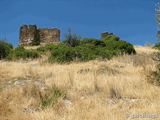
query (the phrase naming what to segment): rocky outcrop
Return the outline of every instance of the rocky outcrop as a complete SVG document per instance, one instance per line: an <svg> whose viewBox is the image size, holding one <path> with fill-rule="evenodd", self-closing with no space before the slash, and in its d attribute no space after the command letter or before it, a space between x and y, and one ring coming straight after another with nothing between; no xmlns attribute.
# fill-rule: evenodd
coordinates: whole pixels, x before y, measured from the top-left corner
<svg viewBox="0 0 160 120"><path fill-rule="evenodd" d="M20 28L20 32L18 45L27 46L31 43L35 42L39 42L42 45L51 43L56 44L60 43L60 30L56 28L39 28L38 30L36 25L29 25L29 27L26 25L22 25Z"/></svg>

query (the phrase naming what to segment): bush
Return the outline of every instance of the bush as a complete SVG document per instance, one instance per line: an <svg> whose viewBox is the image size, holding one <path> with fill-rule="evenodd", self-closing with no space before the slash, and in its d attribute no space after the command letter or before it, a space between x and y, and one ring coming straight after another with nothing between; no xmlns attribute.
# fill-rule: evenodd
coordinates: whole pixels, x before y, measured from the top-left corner
<svg viewBox="0 0 160 120"><path fill-rule="evenodd" d="M28 56L26 57L31 58L38 58L39 56L39 54L37 50L28 50Z"/></svg>
<svg viewBox="0 0 160 120"><path fill-rule="evenodd" d="M106 37L102 39L106 41L108 40L112 40L116 41L120 40L120 38L116 36L112 35L109 35Z"/></svg>
<svg viewBox="0 0 160 120"><path fill-rule="evenodd" d="M52 51L56 46L55 44L47 44L43 47L48 51Z"/></svg>
<svg viewBox="0 0 160 120"><path fill-rule="evenodd" d="M75 47L79 45L80 45L80 40L74 39L73 38L71 42L71 39L70 41L67 39L63 40L62 42L67 44L67 46L71 47Z"/></svg>
<svg viewBox="0 0 160 120"><path fill-rule="evenodd" d="M5 40L0 40L0 59L6 58L10 52L11 50L12 48L13 50L13 45L5 42Z"/></svg>
<svg viewBox="0 0 160 120"><path fill-rule="evenodd" d="M46 45L42 47L38 47L37 50L38 51L44 53L48 51L50 52L51 51L56 48L56 45L52 44L46 44Z"/></svg>
<svg viewBox="0 0 160 120"><path fill-rule="evenodd" d="M66 47L67 46L66 43L59 43L58 45L52 44L46 44L46 45L42 47L39 47L38 46L37 51L44 53L48 51L50 52L51 51L58 49L60 47Z"/></svg>
<svg viewBox="0 0 160 120"><path fill-rule="evenodd" d="M160 43L158 43L152 48L159 49L160 51Z"/></svg>
<svg viewBox="0 0 160 120"><path fill-rule="evenodd" d="M96 48L94 44L88 44L90 43L83 45L84 46L79 46L75 48L75 54L79 61L85 61L92 60L96 58L97 58L96 53L95 55Z"/></svg>
<svg viewBox="0 0 160 120"><path fill-rule="evenodd" d="M119 40L120 38L116 36L110 35L105 38L101 40L96 39L92 38L85 38L82 40L76 45L68 44L70 43L66 42L65 41L57 45L48 45L48 47L44 46L44 48L39 48L39 50L44 51L47 49L52 51L51 55L48 60L50 61L48 62L54 62L63 63L70 62L76 58L77 60L82 61L87 61L92 60L98 58L107 59L111 59L114 55L118 55L123 53L132 54L132 53L135 54L136 52L134 48L133 49L133 45L123 40ZM72 35L70 34L66 37L71 37L72 39ZM71 42L70 40L69 42Z"/></svg>
<svg viewBox="0 0 160 120"><path fill-rule="evenodd" d="M97 47L95 52L97 53L95 54L103 59L108 58L106 59L111 59L114 54L114 52L112 51L110 51L106 49L101 47Z"/></svg>
<svg viewBox="0 0 160 120"><path fill-rule="evenodd" d="M103 59L108 58L106 59L111 59L112 57L115 53L114 51L110 51L106 49L104 48L106 47L98 46L93 45L95 44L89 43L87 44L86 44L76 47L75 52L75 54L79 61L87 61L92 60L97 58L101 58Z"/></svg>
<svg viewBox="0 0 160 120"><path fill-rule="evenodd" d="M46 48L44 47L39 47L38 46L37 51L44 53L46 52Z"/></svg>
<svg viewBox="0 0 160 120"><path fill-rule="evenodd" d="M68 33L64 35L65 38L66 39L61 42L65 43L70 47L75 47L79 45L80 43L80 38L81 40L82 36L78 35L75 33L71 33L71 29L68 29Z"/></svg>
<svg viewBox="0 0 160 120"><path fill-rule="evenodd" d="M124 53L129 53L127 54L136 53L136 52L134 49L132 44L128 43L127 42L122 40L117 40L120 39L115 36L110 36L110 38L109 40L105 40L107 39L100 40L92 38L86 38L82 40L79 46L73 47L66 47L68 46L64 43L59 44L55 46L49 59L50 62L54 62L63 63L72 61L75 58L79 60L80 61L87 61L92 60L98 58L107 59L111 59L114 55L118 55ZM112 37L114 38L111 39L111 37Z"/></svg>
<svg viewBox="0 0 160 120"><path fill-rule="evenodd" d="M36 46L41 44L40 43L39 41L31 41L33 42L28 45L32 46Z"/></svg>
<svg viewBox="0 0 160 120"><path fill-rule="evenodd" d="M96 39L92 38L84 38L81 42L80 41L81 45L90 43L96 45L94 46L98 46L105 47L105 43L101 40Z"/></svg>
<svg viewBox="0 0 160 120"><path fill-rule="evenodd" d="M106 48L108 50L112 51L117 50L122 52L120 53L122 53L133 54L131 53L135 54L136 52L132 44L129 43L123 40L116 41L114 40L103 40L106 45L105 49Z"/></svg>
<svg viewBox="0 0 160 120"><path fill-rule="evenodd" d="M57 46L57 49L53 50L50 57L49 58L49 62L51 62L64 63L72 61L75 56L74 48L70 47L65 47L67 46L63 47L65 46L61 47L63 46Z"/></svg>
<svg viewBox="0 0 160 120"><path fill-rule="evenodd" d="M13 50L11 50L11 51L7 57L8 60L20 59L21 57L22 59L29 58L38 58L39 56L39 54L37 50L26 50L23 46L19 46Z"/></svg>
<svg viewBox="0 0 160 120"><path fill-rule="evenodd" d="M49 90L48 90L45 96L47 97L40 102L40 103L42 106L43 107L48 106L54 104L54 103L57 99L58 98L63 95L63 91L62 91L56 87L53 87Z"/></svg>

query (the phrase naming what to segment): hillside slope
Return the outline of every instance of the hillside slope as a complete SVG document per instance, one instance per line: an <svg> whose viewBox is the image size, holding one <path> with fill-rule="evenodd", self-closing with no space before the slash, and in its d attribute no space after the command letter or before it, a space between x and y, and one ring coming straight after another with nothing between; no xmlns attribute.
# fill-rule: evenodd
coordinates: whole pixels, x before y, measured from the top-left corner
<svg viewBox="0 0 160 120"><path fill-rule="evenodd" d="M87 62L75 63L61 65L57 64L51 64L47 62L46 58L43 58L32 61L18 61L14 62L0 61L0 120L83 120L125 120L138 117L136 120L145 119L151 119L158 119L158 115L160 115L160 87L147 82L147 76L150 72L155 70L158 62L152 60L153 52L159 52L148 47L135 46L137 53L136 55L126 55L115 57L109 61L105 61L95 60ZM53 99L52 95L47 92L52 88L56 88L58 96ZM45 100L45 104L53 100L53 104L46 106L40 103Z"/></svg>

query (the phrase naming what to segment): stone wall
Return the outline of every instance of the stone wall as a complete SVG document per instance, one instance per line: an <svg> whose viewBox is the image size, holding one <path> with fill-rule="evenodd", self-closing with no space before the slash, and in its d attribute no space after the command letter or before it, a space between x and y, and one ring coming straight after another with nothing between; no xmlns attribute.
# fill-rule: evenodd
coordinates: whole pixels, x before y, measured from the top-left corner
<svg viewBox="0 0 160 120"><path fill-rule="evenodd" d="M41 28L37 29L36 25L29 25L29 27L26 25L22 25L20 28L20 32L18 45L27 46L31 43L34 42L40 42L41 45L43 45L51 43L56 44L60 43L60 30L56 28Z"/></svg>
<svg viewBox="0 0 160 120"><path fill-rule="evenodd" d="M108 36L108 35L112 35L115 36L113 33L103 32L101 34L101 39L102 39Z"/></svg>

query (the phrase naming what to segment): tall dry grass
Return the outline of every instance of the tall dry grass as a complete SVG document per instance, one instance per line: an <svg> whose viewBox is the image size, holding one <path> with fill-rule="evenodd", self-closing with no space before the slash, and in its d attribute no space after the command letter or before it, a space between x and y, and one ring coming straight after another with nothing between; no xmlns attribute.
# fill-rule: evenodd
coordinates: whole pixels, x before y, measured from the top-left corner
<svg viewBox="0 0 160 120"><path fill-rule="evenodd" d="M82 120L124 120L129 119L124 116L127 114L160 114L160 97L159 90L160 92L160 87L152 85L147 82L146 77L151 71L155 70L156 62L152 60L149 56L137 55L125 55L116 57L109 61L103 61L95 60L87 62L79 63L74 63L61 65L57 64L50 64L45 61L47 60L38 59L40 60L31 61L27 63L15 62L5 62L0 63L0 86L4 86L6 82L15 78L21 77L30 76L35 79L41 79L46 82L44 84L50 87L55 86L64 92L66 96L73 104L69 105L65 104L61 97L57 100L55 104L44 108L40 108L36 111L24 112L24 108L31 105L38 106L40 101L44 96L44 91L40 90L41 85L28 84L26 85L14 85L7 88L0 88L0 120ZM147 51L146 54L157 52L149 48L143 48L135 47L138 53L141 53ZM123 99L143 99L142 101L132 102L124 102ZM107 104L106 99L112 99L117 103L114 105ZM37 64L36 66L32 66L32 64ZM143 118L137 118L138 120Z"/></svg>

